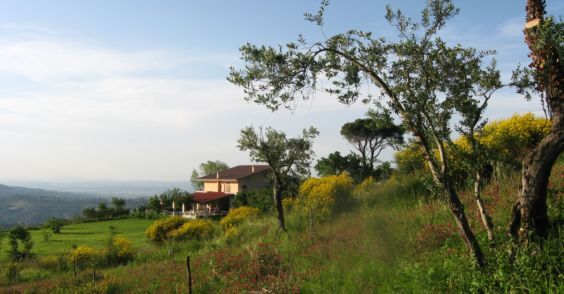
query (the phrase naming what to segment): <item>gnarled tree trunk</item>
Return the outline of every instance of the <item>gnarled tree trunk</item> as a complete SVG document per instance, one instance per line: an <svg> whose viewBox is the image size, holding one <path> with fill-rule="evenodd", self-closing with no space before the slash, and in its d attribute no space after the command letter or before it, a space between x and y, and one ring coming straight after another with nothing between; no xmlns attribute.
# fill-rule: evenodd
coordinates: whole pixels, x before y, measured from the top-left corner
<svg viewBox="0 0 564 294"><path fill-rule="evenodd" d="M551 121L552 123L550 133L524 158L521 181L521 185L516 202L513 208L513 215L509 228L511 236L515 239L524 243L528 243L530 235L536 235L543 238L547 236L549 223L547 211L547 187L553 164L559 155L564 149L564 88L563 84L564 76L562 62L557 46L546 40L539 40L539 28L543 23L545 11L545 4L543 0L528 0L526 6L527 15L526 19L525 40L531 51L530 56L532 61L530 66L535 70L537 87L545 96L547 104L552 115Z"/></svg>
<svg viewBox="0 0 564 294"><path fill-rule="evenodd" d="M547 236L549 224L547 209L547 186L553 165L560 153L564 152L564 116L561 114L553 117L553 125L551 131L532 151L524 160L521 181L521 185L516 203L514 205L512 219L510 226L510 234L517 240L527 243L531 234L536 235L543 238Z"/></svg>

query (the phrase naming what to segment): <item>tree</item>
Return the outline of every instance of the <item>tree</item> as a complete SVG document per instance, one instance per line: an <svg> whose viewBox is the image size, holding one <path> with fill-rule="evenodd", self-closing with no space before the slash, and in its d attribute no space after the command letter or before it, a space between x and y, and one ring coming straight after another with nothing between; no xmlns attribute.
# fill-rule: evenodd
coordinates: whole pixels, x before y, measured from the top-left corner
<svg viewBox="0 0 564 294"><path fill-rule="evenodd" d="M32 240L31 235L28 230L21 226L17 226L9 231L9 238L10 248L8 252L9 256L12 261L16 261L27 258L27 257L31 256L31 250L34 244ZM20 249L20 241L22 244L23 248Z"/></svg>
<svg viewBox="0 0 564 294"><path fill-rule="evenodd" d="M313 140L319 133L315 128L304 129L301 137L295 138L287 138L285 133L276 130L270 127L263 129L259 128L258 134L253 127L248 127L241 130L241 136L238 141L238 146L241 151L248 151L252 161L259 162L264 162L268 164L272 170L273 180L273 197L277 212L277 216L280 228L285 231L284 213L282 203L282 193L289 183L289 179L294 176L308 175L310 162L313 155L314 154L312 150Z"/></svg>
<svg viewBox="0 0 564 294"><path fill-rule="evenodd" d="M543 105L547 108L551 123L550 133L524 158L521 179L521 184L516 201L513 208L512 218L509 228L510 233L513 238L527 244L532 234L543 238L548 235L549 222L547 208L547 187L552 168L557 158L564 150L564 82L563 50L564 28L562 22L558 22L552 17L545 17L545 0L527 0L526 11L525 41L531 51L529 55L532 61L528 68L518 68L513 75L513 83L517 88L519 93L525 94L528 99L535 92L541 94Z"/></svg>
<svg viewBox="0 0 564 294"><path fill-rule="evenodd" d="M380 97L388 100L375 104L381 109L389 109L400 117L405 128L412 134L423 153L435 184L445 196L464 241L478 265L484 266L483 253L471 229L455 186L450 153L452 142L450 137L452 125L456 123L452 118L459 112L458 106L469 102L474 96L491 90L499 85L499 75L494 62L484 68L483 60L490 57L494 52L466 48L461 45L451 46L436 35L458 12L450 0L430 0L422 12L421 22L416 23L399 11L394 11L388 6L386 18L398 31L398 41L390 42L383 38L373 38L370 32L354 30L328 37L324 41L308 43L302 35L298 40L276 48L247 44L241 47L242 59L245 63L244 68L239 71L232 67L228 80L244 88L246 100L262 104L274 111L281 106L291 108L297 99L309 99L319 85L325 91L336 96L341 103L349 104L358 100L364 85L369 84L381 89ZM323 26L323 15L328 2L324 0L318 14L306 14L306 19ZM318 83L321 79L329 83Z"/></svg>
<svg viewBox="0 0 564 294"><path fill-rule="evenodd" d="M55 234L59 234L61 229L67 222L65 219L58 218L52 217L45 223L44 227L49 229Z"/></svg>
<svg viewBox="0 0 564 294"><path fill-rule="evenodd" d="M403 136L404 130L399 126L395 124L389 111L383 111L379 112L370 110L367 114L367 118L363 119L358 119L352 122L346 123L341 127L341 134L358 152L360 156L363 169L370 173L374 170L374 166L380 154L385 147L390 146L395 148L403 142Z"/></svg>
<svg viewBox="0 0 564 294"><path fill-rule="evenodd" d="M488 103L494 91L501 87L499 73L491 71L497 77L487 77L493 84L484 88L485 92L477 93L476 97L482 95L482 99L475 97L469 98L463 103L458 103L455 107L461 115L461 119L459 124L456 128L468 144L466 149L461 148L456 144L451 145L461 151L458 155L470 176L473 176L474 196L483 225L486 230L489 242L494 240L493 223L481 198L481 190L484 183L484 176L485 168L489 160L486 147L479 141L478 137L479 133L482 133L487 121L484 118L484 113Z"/></svg>
<svg viewBox="0 0 564 294"><path fill-rule="evenodd" d="M348 172L355 180L355 181L362 180L363 175L362 164L361 159L356 155L351 153L343 157L339 151L334 151L336 152L330 153L327 157L323 157L319 159L314 167L317 172L320 176L325 176L336 175L340 174L344 172Z"/></svg>
<svg viewBox="0 0 564 294"><path fill-rule="evenodd" d="M229 166L224 162L217 160L215 161L208 161L200 164L198 170L193 169L191 177L191 183L195 190L202 190L204 186L203 182L197 180L197 178L212 174L229 168Z"/></svg>
<svg viewBox="0 0 564 294"><path fill-rule="evenodd" d="M111 200L111 205L115 210L120 211L125 210L126 202L126 200L122 198L116 197L112 197Z"/></svg>

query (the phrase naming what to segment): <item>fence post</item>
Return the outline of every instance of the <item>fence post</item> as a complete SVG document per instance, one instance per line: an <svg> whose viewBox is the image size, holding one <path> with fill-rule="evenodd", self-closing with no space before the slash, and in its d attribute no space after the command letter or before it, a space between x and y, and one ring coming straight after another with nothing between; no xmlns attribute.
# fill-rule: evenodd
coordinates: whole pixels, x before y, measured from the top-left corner
<svg viewBox="0 0 564 294"><path fill-rule="evenodd" d="M186 263L187 274L188 286L188 293L191 294L192 294L192 280L191 275L190 260L190 256L187 256Z"/></svg>

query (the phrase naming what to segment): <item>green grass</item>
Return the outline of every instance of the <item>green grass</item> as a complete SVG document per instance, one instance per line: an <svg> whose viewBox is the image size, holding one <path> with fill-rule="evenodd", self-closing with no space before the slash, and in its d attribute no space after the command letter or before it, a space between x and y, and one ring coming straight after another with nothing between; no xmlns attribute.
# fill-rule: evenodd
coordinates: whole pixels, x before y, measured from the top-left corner
<svg viewBox="0 0 564 294"><path fill-rule="evenodd" d="M62 234L43 244L40 240L36 246L38 255L65 252L72 244L102 247L108 238L110 225L133 242L136 247L142 249L134 262L126 266L97 270L104 277L94 286L82 278L73 278L70 272L41 276L28 274L28 281L5 290L9 292L24 292L39 289L44 292L108 293L113 291L122 292L177 293L186 292L185 257L191 255L195 293L240 292L268 290L277 293L299 292L310 293L438 293L483 292L487 293L542 292L563 293L564 274L562 250L564 239L558 229L542 247L532 246L528 249L514 248L505 236L505 230L519 182L516 174L500 182L493 181L485 190L483 197L493 217L498 240L494 247L490 247L470 192L464 191L460 193L469 221L487 256L487 267L483 272L476 269L457 230L448 207L442 200L429 196L418 176L395 177L384 183L377 183L355 194L359 204L354 210L337 215L327 222L315 224L310 235L308 218L295 212L287 214L287 234L278 231L275 217L268 215L251 222L244 223L228 236L216 225L216 237L210 240L181 242L176 244L176 257L172 260L168 257L167 246L159 247L146 241L143 231L153 221L134 219L78 224L65 227ZM564 165L562 159L553 171L551 187L555 194L549 204L554 210L562 206L563 179ZM562 215L555 212L552 220L561 222ZM35 231L33 239L41 240L40 231Z"/></svg>
<svg viewBox="0 0 564 294"><path fill-rule="evenodd" d="M135 248L142 249L152 246L145 236L144 231L154 220L130 218L131 219L123 219L81 223L72 224L62 227L60 234L52 234L48 242L44 240L42 230L32 230L31 233L34 244L32 251L37 257L43 257L49 255L56 255L68 253L71 249L73 245L84 245L96 248L104 248L110 235L110 226L114 226L116 235L121 235L132 241ZM0 261L4 261L8 258L6 253L7 245L7 240L3 239L2 250L0 253Z"/></svg>

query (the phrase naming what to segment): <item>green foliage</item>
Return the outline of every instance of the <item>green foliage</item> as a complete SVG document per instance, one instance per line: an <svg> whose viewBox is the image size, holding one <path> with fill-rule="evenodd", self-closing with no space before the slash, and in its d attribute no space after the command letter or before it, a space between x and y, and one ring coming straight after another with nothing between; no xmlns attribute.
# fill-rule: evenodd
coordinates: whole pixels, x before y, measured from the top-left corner
<svg viewBox="0 0 564 294"><path fill-rule="evenodd" d="M63 272L68 270L69 268L68 259L65 255L61 254L59 255L49 255L38 259L38 264L40 268L48 270L54 272Z"/></svg>
<svg viewBox="0 0 564 294"><path fill-rule="evenodd" d="M263 213L268 213L274 210L274 202L271 189L261 189L261 190L242 192L237 193L233 203L234 208L246 206L257 208Z"/></svg>
<svg viewBox="0 0 564 294"><path fill-rule="evenodd" d="M164 192L158 195L154 195L153 197L150 197L147 203L146 208L153 211L157 212L168 211L172 211L172 205L174 201L176 210L184 204L189 207L192 203L192 195L187 192L175 187Z"/></svg>
<svg viewBox="0 0 564 294"><path fill-rule="evenodd" d="M389 111L375 111L371 110L366 114L368 118L362 119L358 119L352 122L344 124L341 129L341 134L355 149L359 154L363 169L369 173L372 172L380 154L385 147L390 146L395 148L402 144L404 131L402 127L395 124Z"/></svg>
<svg viewBox="0 0 564 294"><path fill-rule="evenodd" d="M120 217L129 215L130 209L125 208L126 204L126 200L122 198L112 197L111 202L111 207L108 207L106 203L104 202L99 203L97 208L87 208L83 210L82 214L86 219L90 220L110 218L116 217Z"/></svg>
<svg viewBox="0 0 564 294"><path fill-rule="evenodd" d="M178 240L199 240L208 239L212 237L214 232L214 228L212 222L208 220L202 220L198 219L196 220L192 220L185 223L180 227L170 233L171 238Z"/></svg>
<svg viewBox="0 0 564 294"><path fill-rule="evenodd" d="M45 228L41 230L42 235L43 239L44 242L48 242L51 238L53 234L52 233L49 229Z"/></svg>
<svg viewBox="0 0 564 294"><path fill-rule="evenodd" d="M336 212L351 209L352 201L351 193L353 188L353 180L346 172L339 175L316 178L310 178L303 182L299 189L299 193L294 206L303 210L313 217L319 220L325 220Z"/></svg>
<svg viewBox="0 0 564 294"><path fill-rule="evenodd" d="M61 233L60 232L61 228L68 223L68 221L64 219L51 217L44 225L44 227L49 229L55 234Z"/></svg>
<svg viewBox="0 0 564 294"><path fill-rule="evenodd" d="M305 175L309 174L309 167L310 161L314 153L312 152L313 140L319 133L314 127L302 130L302 136L297 138L287 138L286 134L269 127L264 129L260 128L258 134L253 127L248 127L241 130L241 135L238 141L238 146L241 151L249 151L249 155L252 161L261 162L266 162L272 169L277 182L283 182L288 175Z"/></svg>
<svg viewBox="0 0 564 294"><path fill-rule="evenodd" d="M21 226L17 226L9 231L9 240L10 248L8 252L11 260L14 261L22 260L31 256L31 250L33 247L34 243L28 230Z"/></svg>
<svg viewBox="0 0 564 294"><path fill-rule="evenodd" d="M374 167L365 166L359 156L353 153L343 156L337 151L329 154L327 157L323 157L318 160L315 166L317 173L321 176L325 176L338 175L344 172L348 173L351 176L355 183L359 183L368 177L373 177L379 179L384 179L390 175L392 170L390 164L387 162L383 162L380 166Z"/></svg>
<svg viewBox="0 0 564 294"><path fill-rule="evenodd" d="M209 175L229 168L229 166L224 162L217 160L215 161L208 161L200 164L198 170L193 169L191 176L191 183L193 188L198 191L203 189L204 183L197 180L197 178Z"/></svg>
<svg viewBox="0 0 564 294"><path fill-rule="evenodd" d="M427 170L423 153L420 148L415 142L411 142L405 146L402 150L395 152L394 156L397 167L397 172L406 174L422 172Z"/></svg>
<svg viewBox="0 0 564 294"><path fill-rule="evenodd" d="M148 239L155 242L162 242L170 238L170 234L175 230L179 228L185 224L187 220L181 217L169 217L157 220L146 229L145 233Z"/></svg>
<svg viewBox="0 0 564 294"><path fill-rule="evenodd" d="M264 130L260 127L258 134L252 126L241 130L241 136L238 141L238 146L241 151L249 151L251 160L257 162L265 162L271 167L273 178L273 194L280 228L285 231L285 225L282 201L284 191L288 191L292 187L296 180L310 174L309 173L310 162L314 154L312 149L313 145L313 139L320 133L313 127L302 130L302 136L297 138L287 138L286 134L269 127Z"/></svg>
<svg viewBox="0 0 564 294"><path fill-rule="evenodd" d="M234 227L259 215L260 210L256 208L244 206L239 207L230 210L227 216L224 217L220 222L220 224L224 230Z"/></svg>

